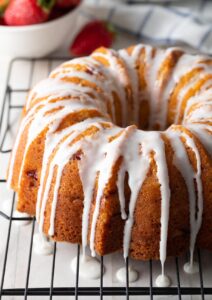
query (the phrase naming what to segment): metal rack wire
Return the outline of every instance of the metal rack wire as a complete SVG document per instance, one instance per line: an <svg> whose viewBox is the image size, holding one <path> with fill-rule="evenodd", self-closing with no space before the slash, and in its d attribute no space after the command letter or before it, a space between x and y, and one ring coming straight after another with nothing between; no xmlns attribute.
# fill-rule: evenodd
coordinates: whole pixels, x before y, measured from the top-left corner
<svg viewBox="0 0 212 300"><path fill-rule="evenodd" d="M98 296L101 300L106 296L124 296L128 300L132 296L149 296L149 299L153 300L155 295L174 295L181 300L183 295L199 295L201 299L205 299L205 295L212 295L212 282L210 287L204 287L204 276L201 261L201 253L199 249L197 252L197 256L199 267L199 287L181 287L178 258L175 258L175 265L177 284L175 287L163 288L153 287L153 278L152 261L149 261L149 286L145 287L141 286L137 287L131 287L129 283L129 278L128 267L129 263L127 259L125 263L126 273L126 286L112 287L108 287L104 286L104 257L100 257L100 271L101 275L100 277L99 286L93 287L83 287L79 286L80 254L80 245L76 246L77 260L76 271L75 286L58 287L54 285L55 273L55 265L57 257L57 243L54 243L54 249L52 258L51 273L51 279L48 286L43 288L29 288L29 279L31 275L31 266L33 242L33 238L36 222L35 218L18 218L13 216L13 210L15 203L15 193L13 193L12 204L11 210L9 216L0 210L0 218L5 218L8 222L8 227L6 243L4 253L4 258L2 270L0 270L0 299L2 299L6 296L21 296L26 299L30 296L42 296L51 299L55 296L71 296L71 298L77 299L81 296L94 296ZM14 92L19 93L28 92L31 85L34 66L37 59L24 59L23 58L13 60L10 64L8 73L7 84L2 107L0 119L0 134L1 138L0 149L0 155L4 155L10 152L12 149L5 149L5 140L11 126L10 122L11 120L10 116L13 109L17 109L21 110L22 106L11 103L11 96ZM31 227L30 244L28 252L28 261L26 275L25 285L21 288L8 289L4 288L5 280L5 275L7 270L8 260L8 255L11 239L11 230L14 221L31 221ZM12 72L13 64L18 61L28 61L31 65L31 69L29 79L29 87L26 89L13 89L9 84ZM53 60L63 60L63 58L45 58L48 63L48 67L50 71ZM0 178L0 190L7 180L4 178ZM4 121L5 126L2 125Z"/></svg>

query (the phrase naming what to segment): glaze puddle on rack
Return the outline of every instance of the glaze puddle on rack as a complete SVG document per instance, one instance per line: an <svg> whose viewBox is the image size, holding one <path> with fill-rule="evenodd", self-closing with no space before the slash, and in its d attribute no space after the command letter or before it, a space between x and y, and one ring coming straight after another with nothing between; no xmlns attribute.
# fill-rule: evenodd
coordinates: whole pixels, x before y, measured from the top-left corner
<svg viewBox="0 0 212 300"><path fill-rule="evenodd" d="M212 257L211 253L204 251L196 253L195 258L201 271L192 275L186 274L183 270L184 264L188 261L188 257L167 259L166 266L167 274L172 280L171 288L157 288L155 284L156 277L160 274L160 262L149 262L129 261L129 267L138 272L138 281L130 282L128 273L122 284L115 275L120 268L127 268L121 254L117 253L102 258L98 257L100 270L100 279L89 280L78 276L80 272L80 265L76 264L76 272L73 272L70 266L71 262L80 253L80 249L77 245L63 244L53 244L53 255L39 256L33 248L33 237L38 231L36 220L27 218L27 222L31 222L26 226L16 226L17 222L24 222L10 217L11 207L15 202L15 196L12 192L7 190L5 181L6 173L10 152L20 117L21 108L24 102L29 87L44 78L50 70L54 68L64 60L55 58L39 60L15 60L11 65L11 69L3 112L3 123L1 127L0 137L3 142L1 146L0 163L1 168L0 175L1 180L0 187L0 211L6 214L0 214L0 281L3 277L0 288L0 299L20 299L25 295L25 299L63 299L67 299L67 295L71 295L70 299L104 299L108 300L117 299L182 299L187 300L212 299ZM200 257L203 264L200 264Z"/></svg>

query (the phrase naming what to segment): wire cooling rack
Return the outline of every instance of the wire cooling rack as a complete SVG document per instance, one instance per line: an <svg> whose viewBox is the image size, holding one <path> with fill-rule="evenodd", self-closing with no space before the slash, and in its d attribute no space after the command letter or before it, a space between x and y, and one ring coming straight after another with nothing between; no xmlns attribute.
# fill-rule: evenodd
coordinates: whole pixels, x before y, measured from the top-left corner
<svg viewBox="0 0 212 300"><path fill-rule="evenodd" d="M27 299L31 296L37 296L37 299L55 298L60 299L64 296L74 299L90 296L90 299L135 299L155 299L160 296L158 299L170 299L171 295L177 299L212 299L212 275L211 277L204 273L203 267L201 262L203 256L199 249L195 255L199 266L199 271L195 286L184 286L180 272L179 259L175 257L173 265L173 273L176 280L174 286L167 288L159 288L154 286L153 266L154 262L150 261L146 264L147 268L145 275L147 279L147 286L131 285L129 282L129 276L128 269L129 263L127 259L125 263L126 273L126 285L105 286L104 277L104 270L105 258L100 256L100 278L97 285L93 287L90 286L84 287L80 284L80 246L72 245L76 252L77 259L76 272L73 285L69 286L59 287L55 285L55 281L56 271L55 266L57 259L58 247L57 243L54 243L54 250L51 259L51 271L49 285L42 288L38 286L34 287L29 287L29 281L31 277L36 276L32 271L33 236L35 231L36 223L35 218L22 218L13 216L15 203L15 193L10 195L12 196L10 213L6 213L0 210L0 222L2 218L8 225L7 230L1 232L3 229L0 225L0 234L5 235L5 244L3 245L2 260L2 264L0 264L0 299L12 299L16 296L22 299ZM50 58L41 60L20 58L14 60L10 63L5 93L1 112L0 123L0 136L1 140L0 145L0 157L9 156L11 146L7 147L7 139L13 124L11 117L14 111L22 112L23 103L20 104L18 95L26 95L30 88L38 78L34 79L36 76L36 64L39 62L45 64L48 72L58 64L65 60L65 58ZM26 252L27 265L24 276L25 280L24 285L20 287L13 287L9 288L5 287L9 261L9 253L11 249L12 237L11 232L14 224L22 221L31 221L31 230L29 227L28 243L29 247ZM28 68L27 75L25 75L25 86L14 86L11 82L20 80L19 71L14 74L14 65L27 63ZM6 188L6 176L0 179L0 203L4 191ZM21 268L15 272L23 273ZM207 285L206 287L204 281L207 276ZM187 297L194 294L197 298ZM46 77L46 73L41 76Z"/></svg>

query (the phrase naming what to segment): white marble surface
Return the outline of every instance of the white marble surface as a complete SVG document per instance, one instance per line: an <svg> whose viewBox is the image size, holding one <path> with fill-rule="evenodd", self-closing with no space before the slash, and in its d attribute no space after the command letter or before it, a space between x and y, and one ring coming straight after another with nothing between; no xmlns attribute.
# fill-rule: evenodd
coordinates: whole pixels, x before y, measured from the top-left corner
<svg viewBox="0 0 212 300"><path fill-rule="evenodd" d="M25 285L32 224L23 227L12 225L11 235L5 279L4 288L24 288ZM59 287L71 287L75 286L75 276L70 267L71 260L76 256L77 250L76 246L68 244L58 244L56 260L54 286ZM32 256L31 269L29 281L29 287L49 287L51 278L52 256L40 256L33 253ZM104 282L104 286L119 286L121 285L116 278L115 274L118 269L124 265L123 257L119 254L105 256L104 263L105 267ZM13 66L12 75L9 83L12 88L27 88L29 83L29 77L31 66L31 62L17 61ZM130 262L139 273L139 280L130 286L149 286L149 266L148 262L141 262L133 261ZM191 275L184 274L183 265L186 261L185 257L179 258L180 278L182 286L200 286L199 274ZM1 275L5 252L5 247L9 222L0 217L0 277ZM202 255L205 286L212 286L212 254L203 251ZM47 76L48 70L48 60L40 61L35 62L32 80L32 86L41 79ZM6 139L5 147L11 147L17 128L20 115L20 110L15 109L12 113L11 118L12 127ZM0 100L3 96L7 74L7 69L9 58L1 58L0 63ZM5 201L10 201L13 192L7 190L5 184L0 184L0 210L3 210ZM172 286L176 286L177 282L174 259L168 259L166 265L167 274L172 278ZM0 179L5 177L9 154L0 154ZM117 48L134 43L134 38L130 36L119 36L115 46ZM14 93L11 100L13 104L19 104L24 103L25 93ZM79 286L99 286L99 280L88 281L80 278ZM155 280L160 271L160 266L159 262L153 262L153 283L155 287ZM178 299L178 296L158 297L155 296L154 299ZM198 296L193 297L184 295L183 299L188 300L195 300L202 298ZM104 299L126 299L126 297L104 297ZM149 296L145 297L130 297L130 299L149 299ZM2 299L24 299L21 297L5 297ZM62 61L54 61L51 67L53 68ZM45 297L29 297L29 299L48 299ZM57 55L65 54L63 49ZM55 297L52 299L63 299L63 297ZM204 299L212 299L212 296L208 296ZM99 297L90 297L90 299L99 299ZM87 297L81 297L78 299L87 299ZM37 232L37 225L34 231ZM1 108L2 102L0 103Z"/></svg>

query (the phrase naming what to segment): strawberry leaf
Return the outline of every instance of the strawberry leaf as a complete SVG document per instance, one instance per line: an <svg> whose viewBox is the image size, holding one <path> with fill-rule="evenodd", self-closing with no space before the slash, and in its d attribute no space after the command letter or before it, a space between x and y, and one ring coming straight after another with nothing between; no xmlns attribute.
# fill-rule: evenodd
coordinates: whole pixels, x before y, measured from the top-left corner
<svg viewBox="0 0 212 300"><path fill-rule="evenodd" d="M56 2L56 0L37 0L37 3L43 10L44 11L47 13L49 13L55 4Z"/></svg>

